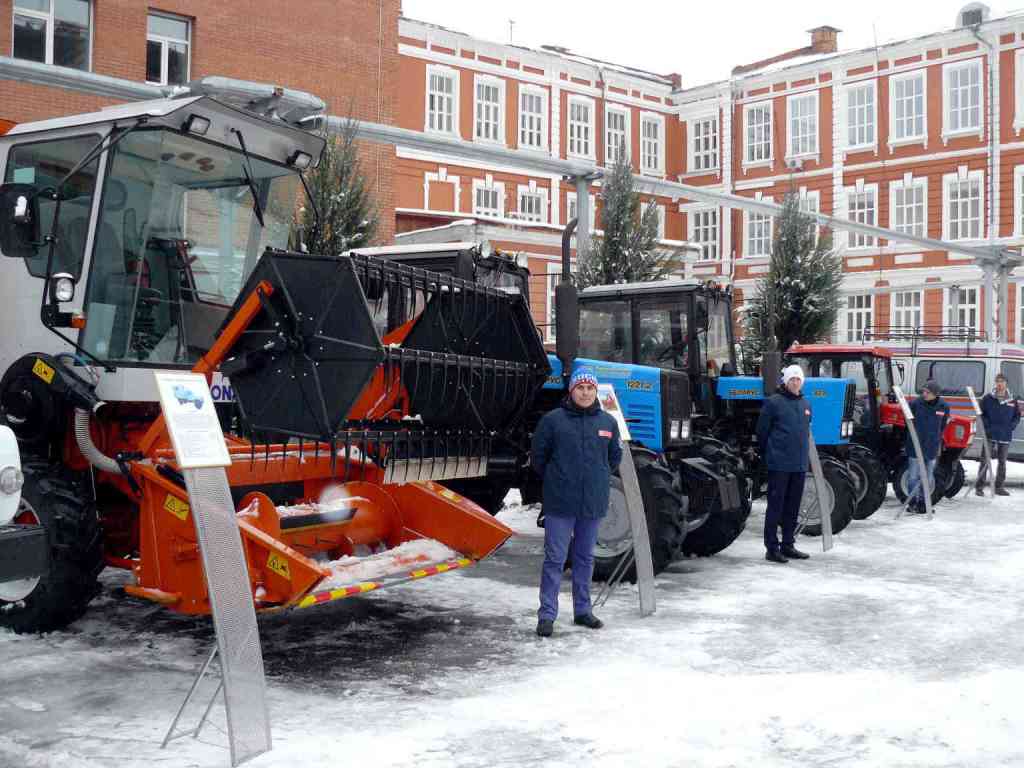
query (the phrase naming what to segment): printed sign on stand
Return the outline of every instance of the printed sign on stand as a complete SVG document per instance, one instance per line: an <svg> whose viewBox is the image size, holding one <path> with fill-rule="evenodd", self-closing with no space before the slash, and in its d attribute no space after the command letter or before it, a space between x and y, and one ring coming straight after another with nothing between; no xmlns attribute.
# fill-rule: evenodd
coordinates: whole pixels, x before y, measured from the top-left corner
<svg viewBox="0 0 1024 768"><path fill-rule="evenodd" d="M182 469L192 469L229 466L231 462L206 378L202 374L170 372L155 374L163 412L179 464Z"/></svg>
<svg viewBox="0 0 1024 768"><path fill-rule="evenodd" d="M975 423L975 427L978 435L982 441L982 460L984 461L989 481L990 498L995 498L995 474L992 470L992 461L990 445L985 428L982 416L982 409L974 391L973 387L967 385L966 389L970 398L976 416Z"/></svg>

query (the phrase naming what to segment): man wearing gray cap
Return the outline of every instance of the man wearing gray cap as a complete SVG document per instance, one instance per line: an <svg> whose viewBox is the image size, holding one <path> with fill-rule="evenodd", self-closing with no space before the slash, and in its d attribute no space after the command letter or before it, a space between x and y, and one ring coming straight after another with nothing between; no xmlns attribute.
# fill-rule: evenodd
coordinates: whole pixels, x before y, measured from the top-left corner
<svg viewBox="0 0 1024 768"><path fill-rule="evenodd" d="M940 396L941 389L935 379L927 379L921 390L921 396L914 401L911 406L916 431L927 470L929 488L934 487L934 470L941 447L942 435L948 420L949 406ZM926 511L917 455L908 429L905 448L909 463L907 474L908 500L908 511L922 513Z"/></svg>

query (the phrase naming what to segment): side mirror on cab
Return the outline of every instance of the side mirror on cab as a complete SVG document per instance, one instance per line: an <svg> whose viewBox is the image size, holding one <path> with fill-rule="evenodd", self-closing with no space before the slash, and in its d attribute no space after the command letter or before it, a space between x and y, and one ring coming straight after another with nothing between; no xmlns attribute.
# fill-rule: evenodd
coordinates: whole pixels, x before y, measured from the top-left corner
<svg viewBox="0 0 1024 768"><path fill-rule="evenodd" d="M35 186L28 184L11 183L0 185L0 255L15 258L29 258L37 255L40 239L39 205Z"/></svg>

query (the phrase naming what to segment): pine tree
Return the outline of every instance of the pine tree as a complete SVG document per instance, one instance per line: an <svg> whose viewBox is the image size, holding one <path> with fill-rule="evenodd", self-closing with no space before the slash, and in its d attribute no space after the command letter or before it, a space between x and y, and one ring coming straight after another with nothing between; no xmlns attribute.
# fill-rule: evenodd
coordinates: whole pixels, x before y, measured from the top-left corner
<svg viewBox="0 0 1024 768"><path fill-rule="evenodd" d="M328 135L325 150L318 166L306 172L305 178L319 213L319 221L305 198L295 213L290 240L292 249L323 255L337 255L351 248L369 245L375 237L379 222L377 208L362 170L355 141L356 123L350 120L345 123L340 133Z"/></svg>
<svg viewBox="0 0 1024 768"><path fill-rule="evenodd" d="M828 340L838 315L842 272L842 260L833 252L831 232L825 229L818 235L816 221L800 210L798 197L791 193L786 195L781 213L776 219L769 270L757 287L757 294L745 302L743 309L744 338L741 344L741 356L745 370L752 371L767 348L784 352L795 342L812 343Z"/></svg>
<svg viewBox="0 0 1024 768"><path fill-rule="evenodd" d="M635 191L632 170L628 160L620 158L604 178L601 193L603 236L594 238L589 251L579 255L576 279L580 287L652 280L664 277L671 268L671 254L658 250L658 216L654 201L643 207L639 194Z"/></svg>

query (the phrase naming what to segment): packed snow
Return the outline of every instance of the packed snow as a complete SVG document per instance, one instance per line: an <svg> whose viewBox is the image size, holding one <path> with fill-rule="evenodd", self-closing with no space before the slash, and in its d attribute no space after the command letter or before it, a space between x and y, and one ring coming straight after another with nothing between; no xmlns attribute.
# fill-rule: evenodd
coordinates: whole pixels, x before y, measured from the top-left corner
<svg viewBox="0 0 1024 768"><path fill-rule="evenodd" d="M457 558L462 555L434 539L418 539L378 553L361 557L344 556L326 564L335 574L317 587L318 591L336 588L361 582L382 579L388 576Z"/></svg>
<svg viewBox="0 0 1024 768"><path fill-rule="evenodd" d="M764 562L761 541L763 506L757 503L746 530L732 547L712 558L683 560L657 578L657 614L641 619L634 587L623 586L598 613L608 626L597 632L572 626L568 581L553 639L534 636L543 532L535 527L536 509L512 504L499 515L517 534L494 556L476 567L304 611L260 619L275 748L247 765L322 768L350 765L437 767L504 766L743 766L1024 766L1024 664L1020 582L1024 569L1024 473L1014 467L1012 497L991 499L968 495L938 505L934 519L913 515L898 518L894 496L871 519L853 522L825 555L816 539L801 540L813 559L781 566ZM116 592L124 577L111 571L89 614L66 631L39 637L0 634L0 765L34 768L137 768L229 765L223 707L218 703L199 739L184 738L162 751L159 743L214 639L209 620L179 616ZM212 687L185 719L195 722Z"/></svg>

